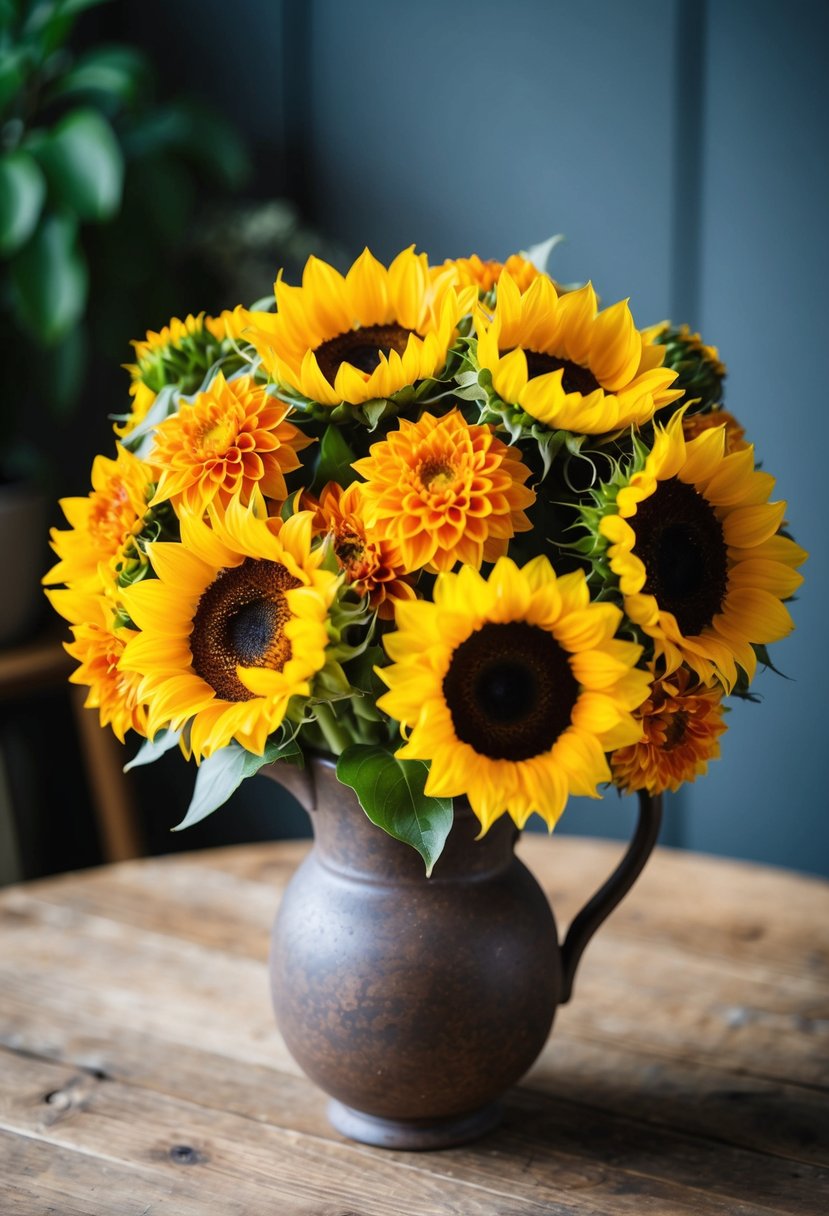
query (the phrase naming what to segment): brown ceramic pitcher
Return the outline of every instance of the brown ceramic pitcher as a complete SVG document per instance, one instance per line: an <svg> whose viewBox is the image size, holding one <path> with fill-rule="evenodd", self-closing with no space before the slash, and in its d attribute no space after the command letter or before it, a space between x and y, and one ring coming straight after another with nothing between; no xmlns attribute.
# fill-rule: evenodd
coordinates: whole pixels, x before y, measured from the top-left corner
<svg viewBox="0 0 829 1216"><path fill-rule="evenodd" d="M573 922L561 946L548 900L529 871L513 854L518 831L505 815L477 842L478 823L465 801L456 799L453 829L430 879L417 852L371 824L351 790L338 782L333 762L315 758L305 772L274 765L267 773L291 789L311 814L315 844L287 887L274 927L270 967L274 1011L287 1047L308 1076L330 1096L329 1117L336 1129L353 1139L393 1148L430 1149L461 1143L485 1133L499 1121L499 1097L527 1071L545 1044L557 1005L569 1000L575 968L590 936L632 885L656 842L660 819L659 800L641 796L638 830L616 871Z"/></svg>

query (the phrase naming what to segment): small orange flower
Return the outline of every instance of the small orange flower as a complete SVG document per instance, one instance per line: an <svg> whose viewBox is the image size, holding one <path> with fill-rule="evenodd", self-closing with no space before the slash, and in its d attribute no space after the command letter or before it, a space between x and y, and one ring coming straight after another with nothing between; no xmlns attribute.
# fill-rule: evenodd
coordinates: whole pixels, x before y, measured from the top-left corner
<svg viewBox="0 0 829 1216"><path fill-rule="evenodd" d="M335 483L329 483L322 492L318 510L322 529L332 537L334 553L347 581L361 595L367 596L371 607L377 609L381 619L394 620L394 606L397 601L415 599L415 593L410 577L405 574L397 551L390 540L370 537L364 520L361 487L355 482L344 490Z"/></svg>
<svg viewBox="0 0 829 1216"><path fill-rule="evenodd" d="M129 541L140 533L148 507L148 497L157 475L152 467L117 445L115 461L99 454L94 460L91 475L92 488L88 496L62 499L60 504L71 527L67 530L51 529L51 543L60 560L42 580L48 585L65 583L77 591L101 591L106 581L113 582L117 574L116 565Z"/></svg>
<svg viewBox="0 0 829 1216"><path fill-rule="evenodd" d="M281 504L287 497L285 474L301 466L296 453L312 441L285 419L291 408L269 395L252 377L243 376L227 381L220 371L205 392L199 394L192 405L182 403L178 411L158 426L151 460L162 470L153 504L169 500L199 515L217 496L224 506L237 493L247 505L255 486L267 497Z"/></svg>
<svg viewBox="0 0 829 1216"><path fill-rule="evenodd" d="M732 414L723 409L717 409L710 412L683 416L682 425L686 441L691 441L707 430L725 425L725 447L726 455L736 451L747 449L750 445L745 440L745 429Z"/></svg>
<svg viewBox="0 0 829 1216"><path fill-rule="evenodd" d="M670 675L655 678L648 698L633 715L641 720L643 737L639 742L617 750L610 756L614 782L628 793L643 789L654 795L667 790L676 791L683 782L691 782L706 772L708 761L720 756L719 736L727 729L723 719L722 690L699 683L688 668L682 667Z"/></svg>
<svg viewBox="0 0 829 1216"><path fill-rule="evenodd" d="M400 552L404 570L411 571L424 567L436 571L449 571L459 561L479 569L483 561L490 562L505 554L512 535L532 528L523 510L535 501L535 493L524 485L530 470L520 462L519 453L496 438L489 426L469 425L457 409L439 418L425 412L416 424L401 418L398 430L390 433L385 441L372 445L369 456L354 463L353 468L367 480L362 487L367 524L378 535L393 542Z"/></svg>
<svg viewBox="0 0 829 1216"><path fill-rule="evenodd" d="M447 261L446 265L455 267L458 273L458 281L460 286L477 285L481 293L486 294L496 285L503 270L508 271L519 287L521 291L525 291L529 285L540 273L534 264L518 254L511 254L504 263L494 260L482 260L476 253L467 258L460 258L453 261Z"/></svg>
<svg viewBox="0 0 829 1216"><path fill-rule="evenodd" d="M138 686L142 677L133 672L122 671L119 664L126 642L136 635L135 630L125 629L115 631L107 627L103 608L101 622L90 621L72 626L73 642L64 644L67 652L80 663L69 677L70 681L90 688L84 707L98 709L102 728L109 724L117 737L123 744L127 730L131 729L143 737L147 735L147 710L138 697Z"/></svg>

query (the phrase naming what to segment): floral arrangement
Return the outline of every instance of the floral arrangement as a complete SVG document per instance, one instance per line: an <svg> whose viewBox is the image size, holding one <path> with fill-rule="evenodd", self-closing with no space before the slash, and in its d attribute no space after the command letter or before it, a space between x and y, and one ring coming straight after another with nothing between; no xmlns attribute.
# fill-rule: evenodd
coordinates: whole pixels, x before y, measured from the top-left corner
<svg viewBox="0 0 829 1216"><path fill-rule="evenodd" d="M521 828L534 812L553 828L571 794L599 797L606 786L654 794L694 780L719 753L727 695L748 696L758 664L770 665L766 647L793 629L788 609L806 553L785 533L785 503L771 501L774 477L758 468L742 427L723 407L724 368L715 350L684 326L637 328L626 300L603 308L591 284L563 286L545 271L554 240L502 264L469 257L435 265L410 248L384 267L366 250L344 275L312 256L297 287L277 278L274 304L179 320L133 344L129 410L115 420L115 454L94 459L89 496L61 502L69 527L51 534L58 562L45 578L51 603L71 624L74 681L89 687L88 702L122 741L129 730L146 739L132 764L148 762L174 746L199 765L193 799L181 827L205 817L263 765L328 754L375 824L419 849L430 871L452 824L452 798L466 796L484 831L505 813Z"/></svg>

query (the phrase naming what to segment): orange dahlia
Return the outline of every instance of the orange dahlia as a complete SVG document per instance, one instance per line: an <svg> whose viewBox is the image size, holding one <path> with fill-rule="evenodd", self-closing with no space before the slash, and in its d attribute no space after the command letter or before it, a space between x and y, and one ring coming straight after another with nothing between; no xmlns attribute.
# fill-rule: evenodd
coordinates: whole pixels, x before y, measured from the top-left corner
<svg viewBox="0 0 829 1216"><path fill-rule="evenodd" d="M361 488L365 504L365 517L372 530L398 547L404 570L411 571L424 567L436 571L449 571L459 561L476 568L505 554L513 534L532 528L523 510L535 501L535 493L524 484L530 472L520 461L519 453L496 438L489 426L468 424L457 409L437 418L425 412L416 423L401 418L399 429L371 447L369 456L354 463L353 468L367 480Z"/></svg>
<svg viewBox="0 0 829 1216"><path fill-rule="evenodd" d="M60 559L42 580L48 585L65 583L77 591L98 591L104 589L105 580L114 582L118 565L130 541L141 532L148 509L148 502L156 476L153 467L117 445L115 461L99 454L94 460L91 475L92 489L88 496L61 499L60 505L71 527L67 530L51 529L51 544Z"/></svg>
<svg viewBox="0 0 829 1216"><path fill-rule="evenodd" d="M147 735L147 709L138 697L139 674L121 669L120 662L125 647L130 638L137 636L135 630L111 628L107 623L113 616L104 609L100 620L88 621L72 626L73 642L64 644L67 651L80 664L69 677L70 682L90 688L84 707L98 709L102 728L108 725L123 744L127 730L133 730L141 736Z"/></svg>
<svg viewBox="0 0 829 1216"><path fill-rule="evenodd" d="M649 696L633 715L641 721L643 736L640 741L617 750L610 756L614 783L627 792L642 790L655 794L668 790L675 791L685 782L691 782L706 772L708 762L720 756L719 736L727 729L723 720L722 689L701 684L687 667L681 667L672 674L655 678Z"/></svg>
<svg viewBox="0 0 829 1216"><path fill-rule="evenodd" d="M356 482L344 489L335 483L329 483L322 492L319 508L322 529L331 536L334 554L347 582L361 595L367 596L371 607L377 609L381 619L393 619L395 601L415 599L415 592L410 579L404 572L398 551L388 539L369 537L363 513L363 498L361 488Z"/></svg>
<svg viewBox="0 0 829 1216"><path fill-rule="evenodd" d="M151 460L162 470L153 504L169 500L199 515L216 496L225 505L234 494L240 494L243 504L248 502L254 487L279 504L287 498L285 474L300 467L297 452L312 442L285 419L291 408L276 400L249 375L227 381L219 371L207 390L198 395L192 405L183 402L177 412L158 426Z"/></svg>
<svg viewBox="0 0 829 1216"><path fill-rule="evenodd" d="M530 283L541 273L532 262L517 254L510 255L504 263L494 260L482 260L476 253L467 258L461 258L446 262L445 266L452 266L456 269L460 285L476 285L483 294L489 292L497 283L503 271L507 271L522 291L526 290Z"/></svg>
<svg viewBox="0 0 829 1216"><path fill-rule="evenodd" d="M751 445L745 440L745 429L733 415L724 409L716 409L710 412L684 415L682 425L686 442L694 439L705 431L722 426L725 428L725 448L726 454L746 449Z"/></svg>

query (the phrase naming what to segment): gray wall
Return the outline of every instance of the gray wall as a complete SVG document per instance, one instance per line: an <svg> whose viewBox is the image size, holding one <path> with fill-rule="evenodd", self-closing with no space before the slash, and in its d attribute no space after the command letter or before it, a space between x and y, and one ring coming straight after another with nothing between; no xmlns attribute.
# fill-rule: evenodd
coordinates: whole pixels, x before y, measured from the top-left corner
<svg viewBox="0 0 829 1216"><path fill-rule="evenodd" d="M773 653L787 680L767 671L756 682L765 703L735 707L719 760L706 777L670 801L664 841L829 874L829 816L821 763L829 679L821 606L827 602L824 473L828 443L824 384L823 297L827 266L827 47L825 5L819 0L581 0L418 0L236 1L237 20L227 26L224 4L179 0L160 9L162 23L198 21L199 37L222 52L227 69L210 72L213 93L265 146L261 168L280 156L273 133L288 141L288 168L315 221L354 254L367 244L383 258L414 242L436 259L474 251L496 258L561 230L568 238L553 267L563 280L591 277L607 303L627 295L641 325L670 315L702 330L729 365L728 397L791 505L790 520L797 537L812 553L796 614L797 632ZM632 810L612 795L602 805L578 800L560 825L563 831L625 834Z"/></svg>

